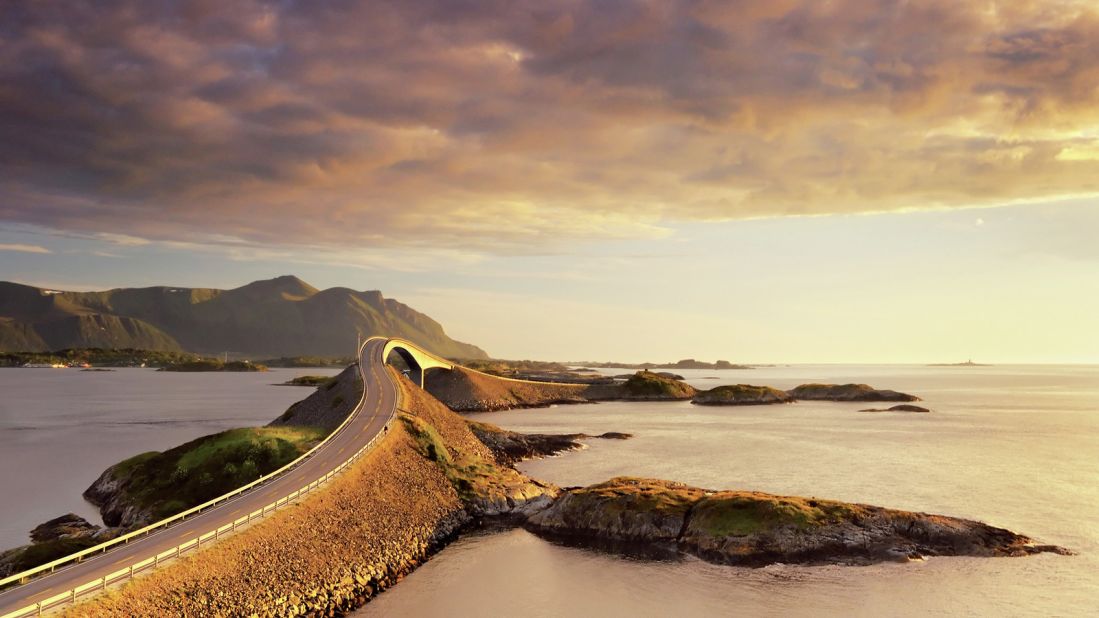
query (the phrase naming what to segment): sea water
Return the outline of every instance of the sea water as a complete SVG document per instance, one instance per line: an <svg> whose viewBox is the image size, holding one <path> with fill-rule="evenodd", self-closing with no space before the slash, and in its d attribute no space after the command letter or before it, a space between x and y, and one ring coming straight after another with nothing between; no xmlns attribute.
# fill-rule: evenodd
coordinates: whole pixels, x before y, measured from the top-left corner
<svg viewBox="0 0 1099 618"><path fill-rule="evenodd" d="M742 382L788 388L807 382L861 382L920 395L931 414L858 412L881 404L814 402L767 406L705 407L682 403L608 403L478 414L476 419L527 432L630 432L633 440L588 440L587 450L519 464L524 473L564 486L585 485L620 475L657 477L715 489L742 489L828 498L977 519L1077 551L1076 557L1045 554L1020 558L931 558L924 562L856 567L775 565L760 569L715 565L690 557L667 561L642 560L550 543L521 529L463 537L356 614L360 616L815 616L820 615L1099 616L1099 367L1063 366L936 367L823 365L761 368L749 370L679 372L698 388Z"/></svg>
<svg viewBox="0 0 1099 618"><path fill-rule="evenodd" d="M310 387L271 386L302 374L334 375L338 369L272 369L268 372L224 373L159 372L153 369L123 368L107 372L74 369L0 368L0 550L30 542L27 532L37 524L72 511L94 523L103 524L96 508L82 499L81 494L107 467L141 452L167 449L204 435L233 428L268 424L294 402L310 395Z"/></svg>

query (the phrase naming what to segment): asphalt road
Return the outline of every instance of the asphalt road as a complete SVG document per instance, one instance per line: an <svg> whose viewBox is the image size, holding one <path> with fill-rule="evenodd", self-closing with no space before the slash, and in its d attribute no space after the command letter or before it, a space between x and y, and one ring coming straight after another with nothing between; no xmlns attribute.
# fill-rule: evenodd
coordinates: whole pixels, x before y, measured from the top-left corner
<svg viewBox="0 0 1099 618"><path fill-rule="evenodd" d="M351 420L308 460L279 477L242 495L152 534L115 547L106 553L87 558L0 594L0 616L90 582L163 552L221 526L228 524L293 492L330 472L358 451L383 429L395 413L397 405L397 387L386 369L382 352L387 340L382 338L367 340L360 352L359 366L366 394L361 407L353 411Z"/></svg>

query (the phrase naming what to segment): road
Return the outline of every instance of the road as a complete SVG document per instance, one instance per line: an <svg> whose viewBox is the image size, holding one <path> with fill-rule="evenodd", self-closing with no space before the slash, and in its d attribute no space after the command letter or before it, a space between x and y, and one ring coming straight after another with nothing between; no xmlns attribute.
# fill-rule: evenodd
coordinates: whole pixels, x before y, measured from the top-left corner
<svg viewBox="0 0 1099 618"><path fill-rule="evenodd" d="M397 386L387 369L382 354L388 339L372 337L360 349L359 366L365 391L361 405L352 412L351 420L308 459L282 475L239 496L168 527L114 548L109 551L60 568L53 573L39 577L0 594L0 616L62 593L164 552L200 535L232 522L294 492L334 470L382 431L395 413L398 405Z"/></svg>

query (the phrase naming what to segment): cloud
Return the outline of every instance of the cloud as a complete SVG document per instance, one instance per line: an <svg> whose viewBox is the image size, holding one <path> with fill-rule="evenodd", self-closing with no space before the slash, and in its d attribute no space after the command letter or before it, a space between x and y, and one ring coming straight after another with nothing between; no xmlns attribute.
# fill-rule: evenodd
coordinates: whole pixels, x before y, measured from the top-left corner
<svg viewBox="0 0 1099 618"><path fill-rule="evenodd" d="M168 2L117 0L92 6L52 1L4 4L0 19L0 220L92 234L124 244L146 241L200 242L214 234L257 245L435 248L525 254L580 240L661 237L670 222L974 206L1099 193L1099 12L1092 3L1067 1L839 0L604 2L594 0L370 2Z"/></svg>
<svg viewBox="0 0 1099 618"><path fill-rule="evenodd" d="M0 251L5 251L38 254L50 254L52 251L44 247L37 245L14 243L0 243Z"/></svg>

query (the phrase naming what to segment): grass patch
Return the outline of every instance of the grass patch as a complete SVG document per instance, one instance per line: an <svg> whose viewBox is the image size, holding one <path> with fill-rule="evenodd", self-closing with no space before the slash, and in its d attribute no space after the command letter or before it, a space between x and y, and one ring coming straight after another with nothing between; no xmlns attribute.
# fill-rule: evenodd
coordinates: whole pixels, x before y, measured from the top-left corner
<svg viewBox="0 0 1099 618"><path fill-rule="evenodd" d="M703 490L667 481L628 477L617 477L605 482L572 491L575 498L584 501L593 501L601 503L602 508L611 513L626 512L658 512L667 515L682 516L696 502L704 496Z"/></svg>
<svg viewBox="0 0 1099 618"><path fill-rule="evenodd" d="M121 479L128 500L146 509L152 509L157 517L169 516L233 490L277 469L297 458L325 436L322 430L310 427L279 426L235 429L203 437L161 453L145 453L123 461L115 467L115 477Z"/></svg>
<svg viewBox="0 0 1099 618"><path fill-rule="evenodd" d="M792 526L802 529L834 523L855 518L863 514L863 509L857 505L831 501L771 495L752 492L720 492L698 502L692 513L690 528L715 536L743 536L786 526Z"/></svg>
<svg viewBox="0 0 1099 618"><path fill-rule="evenodd" d="M507 493L507 488L514 483L519 476L517 472L478 457L468 455L447 447L442 437L432 425L417 417L401 413L400 419L404 422L415 442L420 454L437 464L463 500L467 501Z"/></svg>

